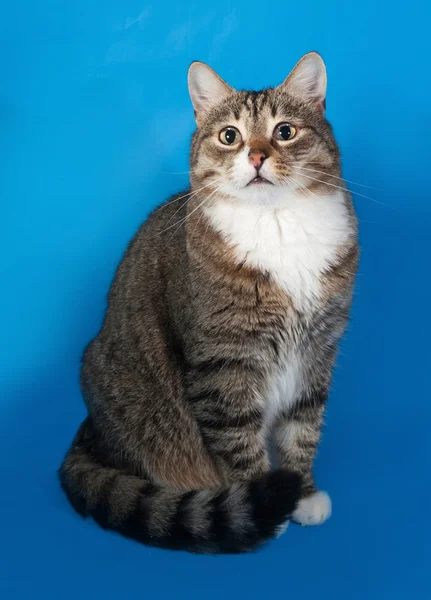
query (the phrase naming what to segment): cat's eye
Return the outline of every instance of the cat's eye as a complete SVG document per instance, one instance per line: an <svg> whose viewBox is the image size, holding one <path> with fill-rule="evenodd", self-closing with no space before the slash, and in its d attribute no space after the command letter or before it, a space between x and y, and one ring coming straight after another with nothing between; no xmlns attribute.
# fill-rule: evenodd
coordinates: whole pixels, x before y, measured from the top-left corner
<svg viewBox="0 0 431 600"><path fill-rule="evenodd" d="M295 137L297 130L294 126L286 122L278 124L274 130L273 137L277 140L282 142L285 141L289 141Z"/></svg>
<svg viewBox="0 0 431 600"><path fill-rule="evenodd" d="M241 142L242 138L240 132L234 127L226 127L220 132L219 136L219 140L225 145L233 146Z"/></svg>

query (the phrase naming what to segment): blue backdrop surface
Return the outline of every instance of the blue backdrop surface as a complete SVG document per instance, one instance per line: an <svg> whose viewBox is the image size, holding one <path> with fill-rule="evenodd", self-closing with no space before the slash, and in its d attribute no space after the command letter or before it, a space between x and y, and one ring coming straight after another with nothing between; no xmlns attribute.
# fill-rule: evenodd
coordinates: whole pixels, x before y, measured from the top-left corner
<svg viewBox="0 0 431 600"><path fill-rule="evenodd" d="M21 0L2 4L0 31L1 276L0 445L0 598L81 599L290 597L344 599L431 599L430 567L430 418L430 205L431 76L428 3L366 0L351 2L328 0L256 2L241 0L212 3L170 0L149 4L142 0L77 0L70 2ZM126 244L148 212L165 197L187 186L188 146L194 123L186 85L186 69L194 58L208 62L235 87L256 88L280 83L303 52L319 50L328 64L328 113L343 152L345 178L371 187L352 186L360 220L362 257L350 330L342 345L316 471L318 483L332 494L335 514L320 528L290 527L285 535L255 555L234 557L200 557L146 548L102 530L74 514L58 488L55 472L85 412L77 381L80 352L101 324L108 287Z"/></svg>

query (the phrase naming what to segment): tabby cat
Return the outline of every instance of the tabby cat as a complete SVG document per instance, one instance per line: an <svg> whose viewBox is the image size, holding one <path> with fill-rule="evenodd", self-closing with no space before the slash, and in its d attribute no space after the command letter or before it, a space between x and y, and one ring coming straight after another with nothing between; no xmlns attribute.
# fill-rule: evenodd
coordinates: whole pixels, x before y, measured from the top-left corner
<svg viewBox="0 0 431 600"><path fill-rule="evenodd" d="M340 155L325 113L326 69L318 53L306 54L280 86L257 92L235 91L204 63L191 64L188 80L197 126L191 145L190 190L164 203L149 216L131 243L115 276L102 329L88 346L83 357L81 384L88 412L59 471L62 486L75 510L103 526L150 545L203 553L236 553L255 549L284 530L289 520L308 525L322 523L331 513L330 496L316 488L312 472L338 343L346 326L358 256L357 224L350 197L340 176ZM280 467L271 470L268 442L273 441Z"/></svg>

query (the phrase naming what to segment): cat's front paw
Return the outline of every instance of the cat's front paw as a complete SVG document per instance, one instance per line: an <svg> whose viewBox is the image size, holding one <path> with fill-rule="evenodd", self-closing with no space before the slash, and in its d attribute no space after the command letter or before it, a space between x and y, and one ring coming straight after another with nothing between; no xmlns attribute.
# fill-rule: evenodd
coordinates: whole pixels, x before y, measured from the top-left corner
<svg viewBox="0 0 431 600"><path fill-rule="evenodd" d="M322 491L318 491L302 499L301 499L296 509L293 513L291 517L293 521L302 525L317 525L321 524L329 518L331 514L331 500L328 494Z"/></svg>

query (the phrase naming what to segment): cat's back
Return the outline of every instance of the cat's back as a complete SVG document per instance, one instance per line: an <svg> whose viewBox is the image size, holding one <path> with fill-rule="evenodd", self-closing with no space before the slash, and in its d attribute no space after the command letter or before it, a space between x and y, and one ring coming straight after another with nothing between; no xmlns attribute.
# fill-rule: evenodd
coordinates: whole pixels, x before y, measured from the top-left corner
<svg viewBox="0 0 431 600"><path fill-rule="evenodd" d="M108 297L107 317L113 314L124 316L125 312L135 311L145 315L149 303L161 304L166 301L165 294L167 281L171 279L174 273L176 278L186 267L186 244L185 225L187 214L187 199L189 195L187 191L174 195L150 212L147 217L131 240L118 266Z"/></svg>
<svg viewBox="0 0 431 600"><path fill-rule="evenodd" d="M123 347L127 339L127 345L124 349L124 355L131 354L133 345L130 340L140 331L151 332L161 317L169 310L172 299L167 292L172 285L171 280L184 281L184 273L186 269L186 247L184 222L187 214L187 192L183 192L169 198L150 213L132 238L118 266L109 291L106 311L101 329L85 350L83 360L85 373L93 365L104 360L104 356L112 349L112 342Z"/></svg>

